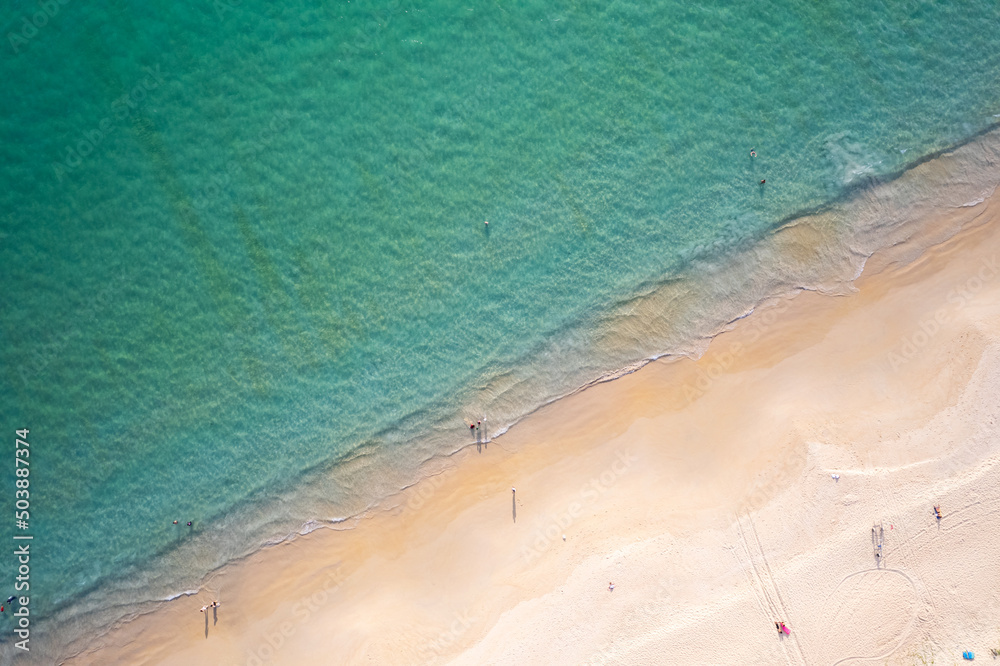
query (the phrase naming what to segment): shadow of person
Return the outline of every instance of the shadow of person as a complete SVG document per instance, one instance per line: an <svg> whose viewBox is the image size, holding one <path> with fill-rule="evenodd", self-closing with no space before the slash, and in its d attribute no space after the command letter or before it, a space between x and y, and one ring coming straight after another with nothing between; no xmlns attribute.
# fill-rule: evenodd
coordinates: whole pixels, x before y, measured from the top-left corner
<svg viewBox="0 0 1000 666"><path fill-rule="evenodd" d="M218 620L218 609L217 607L213 607L213 626L217 624Z"/></svg>
<svg viewBox="0 0 1000 666"><path fill-rule="evenodd" d="M512 514L514 523L516 523L516 494L512 493Z"/></svg>
<svg viewBox="0 0 1000 666"><path fill-rule="evenodd" d="M205 638L207 639L209 635L209 627L208 614L204 612L205 618Z"/></svg>

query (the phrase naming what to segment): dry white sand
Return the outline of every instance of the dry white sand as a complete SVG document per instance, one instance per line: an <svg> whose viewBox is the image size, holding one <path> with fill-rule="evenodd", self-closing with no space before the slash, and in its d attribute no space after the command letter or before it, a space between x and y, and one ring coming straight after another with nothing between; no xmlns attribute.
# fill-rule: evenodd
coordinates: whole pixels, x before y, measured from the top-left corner
<svg viewBox="0 0 1000 666"><path fill-rule="evenodd" d="M728 664L955 663L967 649L982 659L1000 645L1000 350L1000 222L996 201L944 213L970 228L906 265L892 262L906 247L876 258L851 295L833 298L809 293L757 312L715 340L700 361L656 362L631 375L593 387L543 409L481 452L471 448L446 461L443 472L393 499L394 507L342 532L322 531L258 553L212 577L200 595L176 600L95 640L75 663L254 664ZM218 596L223 601L216 624L197 610ZM871 528L884 526L883 557L874 556ZM792 629L780 637L773 623L781 620Z"/></svg>

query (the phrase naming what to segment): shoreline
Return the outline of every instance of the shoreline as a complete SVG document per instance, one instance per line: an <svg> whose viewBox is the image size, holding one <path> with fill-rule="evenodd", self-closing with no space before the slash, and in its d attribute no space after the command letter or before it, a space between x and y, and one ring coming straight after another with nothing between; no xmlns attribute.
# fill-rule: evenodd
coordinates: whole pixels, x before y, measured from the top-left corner
<svg viewBox="0 0 1000 666"><path fill-rule="evenodd" d="M107 633L101 652L88 650L66 663L115 660L167 663L324 663L323 634L335 633L345 661L375 658L386 663L429 662L484 663L504 655L512 645L539 648L510 624L515 616L563 636L550 625L560 606L537 611L556 595L576 593L573 606L593 611L607 599L581 582L584 573L620 578L639 575L615 560L650 559L642 550L650 542L677 561L662 567L664 579L617 585L615 603L628 588L632 611L673 604L690 609L698 606L677 590L726 578L726 566L715 575L695 574L682 553L725 540L725 530L783 529L766 509L786 502L790 489L820 482L802 475L822 449L849 461L849 447L820 440L857 437L887 459L908 453L875 446L868 420L839 424L803 403L799 393L822 390L823 379L842 376L838 363L810 351L822 346L842 364L884 352L876 361L888 394L919 392L918 405L868 417L893 420L899 430L915 434L954 405L979 368L990 345L978 339L969 358L950 358L942 344L968 335L967 318L986 308L998 281L987 282L959 307L949 301L961 260L1000 247L996 200L938 214L938 228L966 227L951 240L923 251L921 238L876 253L854 285L857 293L836 297L807 292L758 309L715 336L700 359L658 360L613 381L594 384L538 409L480 453L470 445L439 462L444 466L347 530L322 530L258 551L210 576L198 595L181 598ZM923 304L897 296L915 291L939 296L931 313L946 307L946 315L933 335L918 336L926 316ZM223 601L218 620L202 636L189 611L212 601L213 593ZM768 377L778 368L799 362L814 380L790 388ZM745 556L739 568L757 582L782 576L755 567L766 555L763 546ZM591 655L612 655L600 630L583 632L563 647L588 643ZM928 389L926 364L941 361L949 371L946 392ZM865 398L876 405L880 396L868 387L861 397L835 393L838 400L864 412ZM719 608L739 606L751 592L736 583L736 592L718 602ZM837 491L856 475L849 464L841 464ZM517 523L513 520L509 496L511 483L518 488ZM805 551L775 566L802 566ZM798 645L798 630L789 643L802 655L816 646ZM524 652L519 663L545 660L540 653ZM874 324L856 320L864 312L879 314ZM776 595L757 592L758 603L765 607ZM892 323L896 337L882 330L881 317ZM798 409L772 403L776 394ZM898 346L901 363L889 360ZM907 340L918 351L904 354ZM783 431L775 422L794 424Z"/></svg>
<svg viewBox="0 0 1000 666"><path fill-rule="evenodd" d="M703 254L686 273L614 304L596 321L572 334L587 360L561 379L553 377L546 366L535 377L532 363L470 388L471 399L452 409L450 421L435 421L428 436L411 440L407 460L391 447L365 446L347 455L337 469L325 464L303 475L295 489L265 494L269 499L250 498L209 525L209 529L137 568L149 598L136 601L129 585L105 585L58 609L55 625L79 627L77 635L90 636L134 615L152 612L165 599L198 587L222 567L238 563L261 548L296 539L319 528L342 529L382 510L389 497L414 484L465 446L452 435L464 414L500 411L501 433L544 408L579 392L637 371L652 362L700 357L719 334L740 323L754 312L797 292L848 293L875 248L923 234L927 237L914 244L914 255L956 232L949 224L943 231L926 218L930 211L975 200L982 193L981 184L993 178L992 171L982 170L1000 150L1000 132L986 131L931 159L916 160L914 167L886 180L874 179L803 217L790 218L761 238L722 254ZM553 387L552 381L573 387L536 402L533 390ZM218 546L212 534L239 532L247 524L253 525L244 536ZM340 493L340 486L356 489L364 479L374 483L362 493ZM530 357L547 366L551 349ZM305 516L336 516L319 520ZM909 205L915 195L920 205Z"/></svg>

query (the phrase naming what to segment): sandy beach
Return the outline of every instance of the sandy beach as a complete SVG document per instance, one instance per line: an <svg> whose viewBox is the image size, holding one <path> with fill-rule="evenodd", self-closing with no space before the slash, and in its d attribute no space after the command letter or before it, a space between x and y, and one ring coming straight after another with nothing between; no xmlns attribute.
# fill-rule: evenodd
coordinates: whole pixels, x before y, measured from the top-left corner
<svg viewBox="0 0 1000 666"><path fill-rule="evenodd" d="M198 594L175 599L96 638L69 664L664 664L731 664L954 663L969 649L982 659L1000 645L1000 483L995 479L1000 455L1000 206L995 197L977 204L936 212L938 227L962 227L960 234L911 258L913 247L902 244L871 257L852 294L837 296L806 293L766 304L715 338L701 359L663 360L548 405L493 441L469 447L435 465L426 479L387 502L388 507L340 530L320 530L257 553L212 575ZM221 607L197 612L218 598Z"/></svg>

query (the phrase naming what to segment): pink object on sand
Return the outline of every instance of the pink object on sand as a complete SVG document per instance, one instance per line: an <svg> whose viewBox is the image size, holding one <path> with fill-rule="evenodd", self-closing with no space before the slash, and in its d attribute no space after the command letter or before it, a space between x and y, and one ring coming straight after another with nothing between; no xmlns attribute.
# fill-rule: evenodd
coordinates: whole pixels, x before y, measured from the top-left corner
<svg viewBox="0 0 1000 666"><path fill-rule="evenodd" d="M782 624L781 626L781 630L787 635L790 635L790 631L788 627L786 625Z"/></svg>

